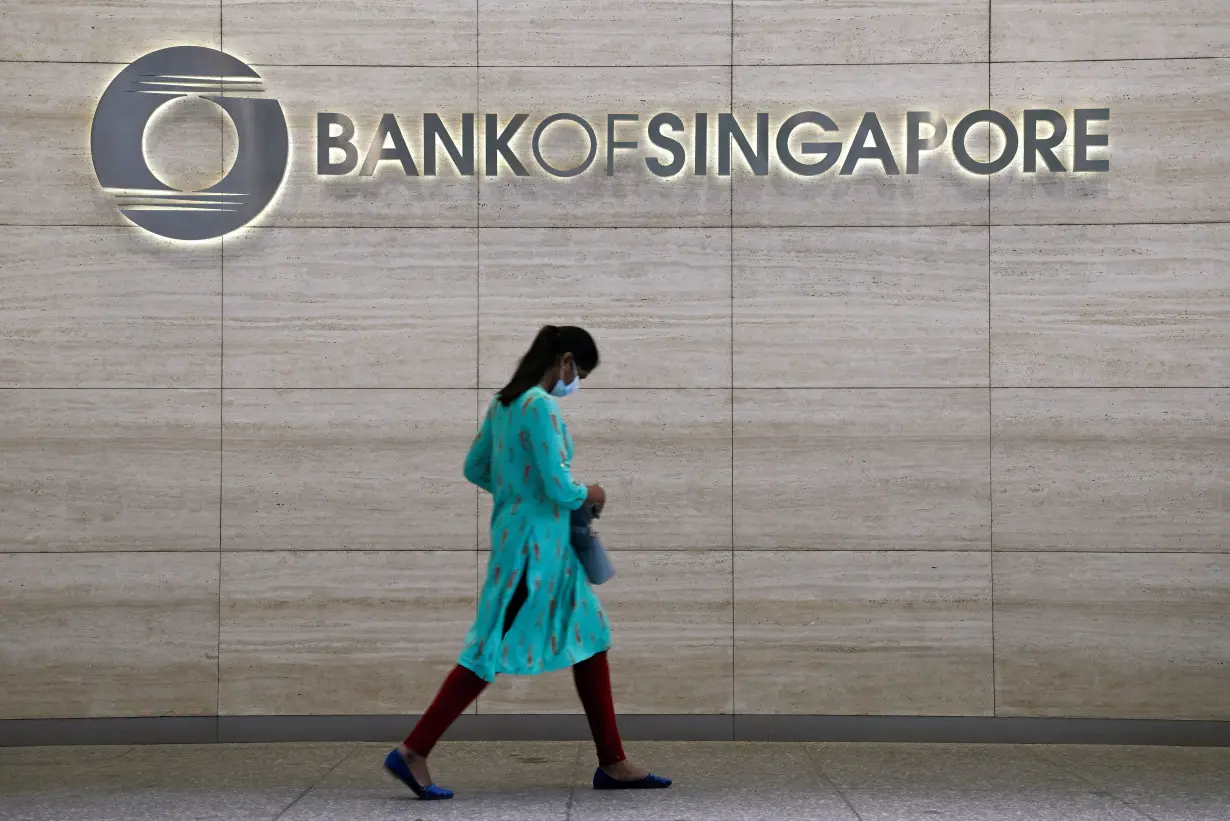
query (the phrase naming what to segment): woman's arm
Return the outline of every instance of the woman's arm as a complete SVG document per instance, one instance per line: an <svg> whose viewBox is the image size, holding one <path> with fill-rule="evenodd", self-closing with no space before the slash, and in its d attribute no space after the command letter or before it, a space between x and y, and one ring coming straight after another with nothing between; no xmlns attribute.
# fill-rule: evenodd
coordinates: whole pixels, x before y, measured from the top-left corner
<svg viewBox="0 0 1230 821"><path fill-rule="evenodd" d="M531 451L531 460L548 498L570 510L578 509L591 497L591 490L574 479L566 462L566 452L562 429L554 404L544 396L536 395L522 400L521 417L522 424L521 445Z"/></svg>
<svg viewBox="0 0 1230 821"><path fill-rule="evenodd" d="M492 477L492 417L494 409L494 404L488 411L477 435L473 442L465 460L464 473L466 479L480 488L490 493L494 492Z"/></svg>

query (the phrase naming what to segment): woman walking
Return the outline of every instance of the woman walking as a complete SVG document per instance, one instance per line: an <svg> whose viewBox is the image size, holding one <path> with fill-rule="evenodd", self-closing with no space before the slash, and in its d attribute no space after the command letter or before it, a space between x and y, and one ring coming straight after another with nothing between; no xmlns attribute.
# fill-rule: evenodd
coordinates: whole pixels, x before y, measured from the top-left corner
<svg viewBox="0 0 1230 821"><path fill-rule="evenodd" d="M438 739L498 674L533 675L570 667L597 749L599 766L593 778L594 789L637 789L670 787L671 782L625 760L611 696L607 655L611 640L609 623L570 543L570 513L585 504L604 506L606 492L598 485L583 486L571 476L573 444L555 400L572 394L600 362L594 339L581 328L546 326L541 330L510 381L493 400L466 459L465 478L494 496L489 567L473 623L458 663L409 737L386 757L385 768L423 799L448 799L453 793L434 784L426 762Z"/></svg>

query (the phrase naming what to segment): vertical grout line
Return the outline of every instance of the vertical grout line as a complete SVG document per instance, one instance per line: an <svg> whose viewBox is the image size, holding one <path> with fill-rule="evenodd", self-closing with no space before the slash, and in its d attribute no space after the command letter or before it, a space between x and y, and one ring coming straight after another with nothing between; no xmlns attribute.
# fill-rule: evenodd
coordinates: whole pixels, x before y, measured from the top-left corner
<svg viewBox="0 0 1230 821"><path fill-rule="evenodd" d="M998 715L997 655L995 621L995 579L993 451L994 446L992 321L992 213L992 191L991 176L987 176L987 282L988 290L987 301L988 425L988 512L989 532L988 541L990 564L991 675L992 693L992 716ZM988 110L992 108L993 0L988 0L987 47ZM990 159L992 130L988 129L988 162Z"/></svg>
<svg viewBox="0 0 1230 821"><path fill-rule="evenodd" d="M474 166L476 211L475 216L475 362L475 427L482 424L481 411L481 262L481 172L480 166L481 148L478 138L480 113L479 97L480 93L480 26L481 0L475 0L475 112L474 116L475 144ZM481 595L481 557L480 553L481 537L481 490L476 487L474 492L475 510L475 603L476 609ZM481 693L474 701L474 715L481 714Z"/></svg>
<svg viewBox="0 0 1230 821"><path fill-rule="evenodd" d="M218 569L216 623L217 630L215 651L216 661L215 742L221 742L221 650L223 559L224 425L225 421L224 402L225 378L225 236L220 243L219 319L220 323L219 398L219 464L218 481L219 493L218 516ZM225 112L219 113L220 174L225 176ZM224 0L219 0L219 50L224 52ZM225 97L225 88L221 92Z"/></svg>
<svg viewBox="0 0 1230 821"><path fill-rule="evenodd" d="M735 649L736 643L736 595L735 478L735 329L734 315L735 301L734 220L733 216L735 192L734 173L729 178L730 309L729 326L730 394L730 537L731 541L730 564L731 594L731 720L730 739L734 741L737 721ZM729 97L730 113L734 114L735 19L735 3L731 0L730 7L730 52Z"/></svg>

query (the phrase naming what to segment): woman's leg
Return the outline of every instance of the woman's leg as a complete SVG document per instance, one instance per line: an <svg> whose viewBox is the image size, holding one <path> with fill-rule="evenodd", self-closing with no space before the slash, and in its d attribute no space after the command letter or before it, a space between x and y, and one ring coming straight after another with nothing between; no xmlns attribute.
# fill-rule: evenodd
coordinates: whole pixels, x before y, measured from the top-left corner
<svg viewBox="0 0 1230 821"><path fill-rule="evenodd" d="M442 735L481 693L488 683L468 669L458 664L445 680L437 695L412 732L405 740L403 746L405 750L423 758L427 758Z"/></svg>
<svg viewBox="0 0 1230 821"><path fill-rule="evenodd" d="M573 667L575 683L586 713L597 750L600 769L594 776L594 789L657 789L671 786L671 780L651 774L649 770L629 762L624 753L616 721L611 691L607 653L604 651Z"/></svg>
<svg viewBox="0 0 1230 821"><path fill-rule="evenodd" d="M454 797L452 792L434 785L427 763L427 757L441 736L456 719L480 694L488 683L459 664L448 676L428 709L404 743L386 757L384 765L387 771L407 785L422 799L446 799Z"/></svg>
<svg viewBox="0 0 1230 821"><path fill-rule="evenodd" d="M597 750L599 765L606 768L624 761L626 757L623 750L615 715L611 690L607 653L603 651L573 667L574 681L586 714Z"/></svg>
<svg viewBox="0 0 1230 821"><path fill-rule="evenodd" d="M425 761L441 737L456 720L475 700L487 686L487 682L465 667L457 665L445 680L435 698L412 732L398 749L419 785L424 785L432 783ZM506 611L503 633L506 634L527 598L528 590L523 572L522 578Z"/></svg>
<svg viewBox="0 0 1230 821"><path fill-rule="evenodd" d="M506 636L520 611L528 598L528 587L525 570L523 568L521 578L506 608L502 635Z"/></svg>

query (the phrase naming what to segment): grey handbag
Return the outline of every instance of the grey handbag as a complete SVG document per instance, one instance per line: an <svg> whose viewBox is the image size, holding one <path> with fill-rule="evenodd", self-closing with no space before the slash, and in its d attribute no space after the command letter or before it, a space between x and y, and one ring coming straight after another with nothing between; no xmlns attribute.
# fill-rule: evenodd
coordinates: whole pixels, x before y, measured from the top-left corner
<svg viewBox="0 0 1230 821"><path fill-rule="evenodd" d="M600 586L615 575L615 571L607 553L593 528L592 522L599 517L600 510L598 506L590 504L573 511L571 517L571 544L579 559L591 584Z"/></svg>

